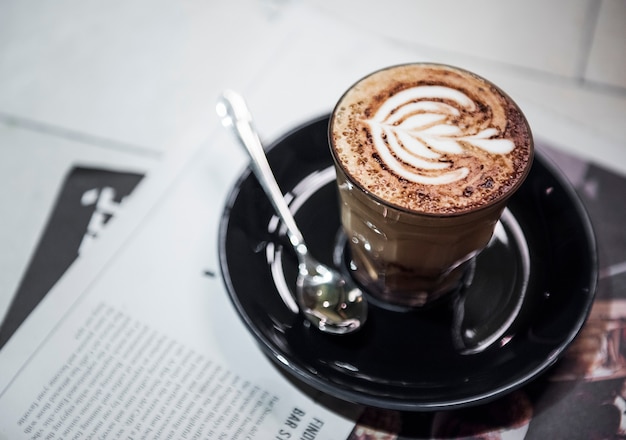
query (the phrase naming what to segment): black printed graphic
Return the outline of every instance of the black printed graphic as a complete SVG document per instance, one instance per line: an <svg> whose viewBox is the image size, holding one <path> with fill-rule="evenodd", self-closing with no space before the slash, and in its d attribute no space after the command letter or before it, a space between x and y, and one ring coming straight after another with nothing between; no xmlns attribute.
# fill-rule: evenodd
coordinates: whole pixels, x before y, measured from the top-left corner
<svg viewBox="0 0 626 440"><path fill-rule="evenodd" d="M28 315L78 256L87 249L108 221L117 212L126 196L131 193L143 176L138 174L111 171L99 169L76 167L69 172L62 186L54 208L32 258L15 295L0 329L0 348L5 344Z"/></svg>

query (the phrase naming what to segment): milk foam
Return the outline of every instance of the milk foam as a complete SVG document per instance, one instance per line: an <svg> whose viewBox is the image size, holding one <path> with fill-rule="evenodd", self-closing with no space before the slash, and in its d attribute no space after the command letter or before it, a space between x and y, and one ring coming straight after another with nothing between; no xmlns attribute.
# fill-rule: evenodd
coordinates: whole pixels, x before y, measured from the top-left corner
<svg viewBox="0 0 626 440"><path fill-rule="evenodd" d="M511 99L491 83L462 69L432 64L408 64L384 69L367 76L353 85L339 101L333 112L330 127L330 143L336 162L357 185L379 199L408 210L436 214L454 214L484 206L506 195L519 186L529 172L533 151L532 135L523 114Z"/></svg>
<svg viewBox="0 0 626 440"><path fill-rule="evenodd" d="M473 111L476 107L476 103L462 92L448 87L440 86L419 86L404 90L392 96L383 103L372 119L366 120L371 129L374 145L382 162L399 176L413 182L432 185L448 184L467 177L470 171L468 167L454 167L454 156L464 154L466 143L494 154L509 154L515 147L514 141L498 138L501 132L495 127L486 128L476 134L469 134L461 127L455 124L461 112L459 108L430 99L438 99L452 102L462 109ZM443 154L447 155L447 162L440 162Z"/></svg>

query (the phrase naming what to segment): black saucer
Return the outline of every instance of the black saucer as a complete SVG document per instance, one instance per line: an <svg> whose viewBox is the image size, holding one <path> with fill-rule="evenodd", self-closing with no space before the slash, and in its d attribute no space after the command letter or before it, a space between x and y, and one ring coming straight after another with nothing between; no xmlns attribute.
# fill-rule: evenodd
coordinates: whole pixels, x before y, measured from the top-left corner
<svg viewBox="0 0 626 440"><path fill-rule="evenodd" d="M595 240L587 214L571 186L538 153L527 181L512 199L490 246L477 258L468 289L426 310L416 311L391 308L372 302L367 324L355 334L340 336L326 335L311 327L297 311L293 297L297 263L269 202L254 176L247 171L238 181L229 198L221 222L219 242L220 261L225 283L235 308L264 351L285 371L320 391L351 402L397 410L434 410L483 403L518 388L543 372L556 361L580 330L593 302L597 278ZM340 227L333 168L327 142L328 117L322 117L292 131L269 148L268 157L280 185L290 202L311 252L324 263L337 264L348 271L343 235Z"/></svg>

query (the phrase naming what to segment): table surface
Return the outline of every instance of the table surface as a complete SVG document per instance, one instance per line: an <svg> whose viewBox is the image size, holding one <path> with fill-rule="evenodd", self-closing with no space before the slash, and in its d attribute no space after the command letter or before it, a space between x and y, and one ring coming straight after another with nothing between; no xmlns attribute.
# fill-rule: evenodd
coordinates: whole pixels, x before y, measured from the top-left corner
<svg viewBox="0 0 626 440"><path fill-rule="evenodd" d="M263 137L272 140L301 122L329 111L343 90L355 80L374 69L399 62L429 60L462 66L489 78L510 94L526 113L536 138L550 145L582 163L592 163L618 176L626 176L626 51L626 2L611 0L481 2L481 9L455 2L453 15L449 2L397 0L386 2L326 2L319 0L238 0L226 2L181 1L83 2L72 0L36 4L7 0L0 3L0 167L0 219L0 317L7 310L48 223L67 175L78 167L89 167L145 176L180 152L196 149L219 127L213 107L220 90L233 87L247 95Z"/></svg>
<svg viewBox="0 0 626 440"><path fill-rule="evenodd" d="M213 107L218 92L226 86L255 91L253 70L268 71L274 45L295 53L293 44L299 45L300 56L290 56L281 67L300 74L304 69L320 83L303 91L298 112L274 125L268 116L259 117L259 129L271 138L309 117L329 110L346 85L373 69L397 61L382 45L407 52L401 60L434 60L466 67L493 80L515 98L526 112L536 135L583 157L626 173L626 74L625 30L626 4L618 1L533 1L514 4L486 1L486 10L470 10L474 6L455 5L459 13L449 14L446 2L395 0L383 3L258 0L240 0L218 4L198 1L118 2L103 4L64 0L47 5L8 0L0 4L0 171L0 215L3 225L0 236L0 317L10 302L52 207L63 178L74 163L91 164L142 172L161 161L166 151L207 138L214 120ZM281 101L295 107L292 92L262 90L258 99L277 93ZM298 86L298 77L284 74L287 82L281 84L288 90ZM271 111L277 107L255 101L250 103ZM359 44L354 39L364 33L370 39ZM326 32L328 23L342 30ZM490 26L474 26L479 21Z"/></svg>

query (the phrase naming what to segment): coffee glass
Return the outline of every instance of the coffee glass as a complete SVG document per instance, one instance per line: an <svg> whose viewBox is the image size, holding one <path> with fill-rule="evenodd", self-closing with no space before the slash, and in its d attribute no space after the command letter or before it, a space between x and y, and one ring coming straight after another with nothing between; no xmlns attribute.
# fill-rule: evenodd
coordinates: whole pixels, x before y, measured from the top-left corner
<svg viewBox="0 0 626 440"><path fill-rule="evenodd" d="M359 80L343 94L332 113L329 126L329 141L337 175L342 225L349 245L353 275L372 296L389 304L413 307L422 307L463 286L473 260L488 244L508 200L524 181L531 167L534 147L530 128L520 109L507 94L487 80L463 69L440 64L415 63L393 66L377 71Z"/></svg>

